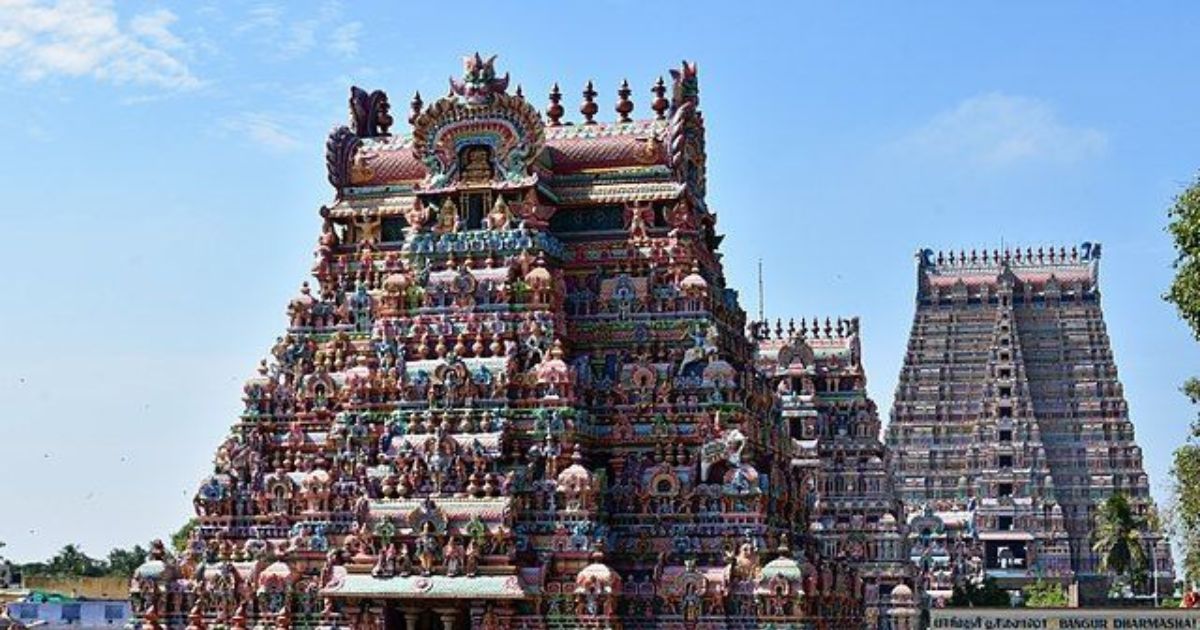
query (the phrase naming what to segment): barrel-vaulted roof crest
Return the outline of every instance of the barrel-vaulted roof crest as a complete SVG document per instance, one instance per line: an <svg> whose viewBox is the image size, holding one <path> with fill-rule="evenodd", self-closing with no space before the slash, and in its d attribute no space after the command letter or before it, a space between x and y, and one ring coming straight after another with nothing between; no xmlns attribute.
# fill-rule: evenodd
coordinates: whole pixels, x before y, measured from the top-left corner
<svg viewBox="0 0 1200 630"><path fill-rule="evenodd" d="M506 91L510 77L497 78L493 64L495 56L484 59L477 53L464 59L465 74L461 81L451 80L452 94L438 100L413 117L412 154L425 168L427 175L420 187L427 191L452 188L458 185L459 173L458 155L468 146L488 147L494 175L494 184L504 187L528 186L537 179L530 171L530 166L541 151L545 140L544 127L540 113L519 94L509 95Z"/></svg>

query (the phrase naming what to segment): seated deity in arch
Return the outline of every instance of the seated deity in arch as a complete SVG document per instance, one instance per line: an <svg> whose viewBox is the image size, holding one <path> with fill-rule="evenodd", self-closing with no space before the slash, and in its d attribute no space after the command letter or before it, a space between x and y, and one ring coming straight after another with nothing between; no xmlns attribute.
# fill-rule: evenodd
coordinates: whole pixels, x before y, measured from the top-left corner
<svg viewBox="0 0 1200 630"><path fill-rule="evenodd" d="M465 148L461 156L461 174L462 182L466 184L487 184L491 182L492 176L491 151L486 147L477 146Z"/></svg>

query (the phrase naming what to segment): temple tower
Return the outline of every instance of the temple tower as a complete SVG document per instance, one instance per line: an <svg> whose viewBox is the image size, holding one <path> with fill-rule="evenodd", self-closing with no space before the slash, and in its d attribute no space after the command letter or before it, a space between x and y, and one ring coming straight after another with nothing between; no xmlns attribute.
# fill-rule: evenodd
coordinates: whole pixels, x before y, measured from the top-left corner
<svg viewBox="0 0 1200 630"><path fill-rule="evenodd" d="M987 575L1013 590L1040 577L1082 583L1084 593L1104 593L1103 580L1090 540L1096 506L1117 491L1127 495L1142 515L1154 508L1103 321L1098 280L1100 246L1085 243L1082 248L935 253L928 249L918 254L916 313L888 430L893 472L907 510L913 558L921 569L926 590L932 597L948 597L956 580ZM1147 531L1144 538L1163 588L1170 588L1171 560L1158 532Z"/></svg>
<svg viewBox="0 0 1200 630"><path fill-rule="evenodd" d="M782 416L787 423L796 454L792 461L792 470L814 487L809 529L823 556L845 558L859 570L864 580L868 627L874 627L897 610L912 608L912 588L916 582L916 572L909 560L903 508L893 485L888 464L889 452L881 440L881 425L876 405L867 394L859 318L829 320L775 322L774 330L767 321L752 324L752 336L758 340L757 367L770 381L780 399ZM891 593L909 593L903 601L892 601Z"/></svg>
<svg viewBox="0 0 1200 630"><path fill-rule="evenodd" d="M771 388L753 368L754 342L744 334L746 316L723 274L715 214L706 202L706 154L696 66L687 63L653 85L647 116L634 120L631 87L618 87L615 122L598 122L597 90L586 84L578 123L568 123L557 84L541 112L494 70L493 60L473 55L447 95L428 104L414 95L407 133L397 135L387 94L351 88L349 125L336 128L326 142L328 175L336 197L324 208L312 279L288 305L288 327L244 389L245 406L194 499L200 525L179 559L158 544L133 581L135 615L147 627L294 627L442 629L667 628L854 627L862 622L863 580L847 559L824 556L809 530L811 487L788 467L797 454Z"/></svg>

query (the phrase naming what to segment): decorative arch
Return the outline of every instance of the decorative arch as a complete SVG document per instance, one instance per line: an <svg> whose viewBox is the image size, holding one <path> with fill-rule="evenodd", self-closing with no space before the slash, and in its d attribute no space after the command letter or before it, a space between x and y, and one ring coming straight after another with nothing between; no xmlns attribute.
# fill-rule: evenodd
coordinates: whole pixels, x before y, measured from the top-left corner
<svg viewBox="0 0 1200 630"><path fill-rule="evenodd" d="M413 154L428 170L423 186L426 191L457 189L462 175L459 157L467 147L486 147L491 153L493 185L504 187L520 187L532 184L535 180L529 169L544 146L544 123L536 109L521 97L498 93L485 104L471 105L448 96L433 104L413 120Z"/></svg>

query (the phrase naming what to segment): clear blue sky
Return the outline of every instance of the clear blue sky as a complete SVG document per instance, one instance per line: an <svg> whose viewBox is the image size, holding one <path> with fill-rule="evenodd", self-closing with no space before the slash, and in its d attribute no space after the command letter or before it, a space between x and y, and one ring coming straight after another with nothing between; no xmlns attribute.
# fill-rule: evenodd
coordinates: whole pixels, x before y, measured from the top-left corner
<svg viewBox="0 0 1200 630"><path fill-rule="evenodd" d="M585 80L594 79L608 120L619 80L628 77L644 114L652 81L685 58L699 62L702 105L708 125L710 203L718 212L729 276L752 312L757 258L764 259L769 316L861 315L872 394L887 414L912 317L915 249L933 247L1104 243L1102 278L1109 330L1156 494L1164 498L1169 457L1195 414L1177 390L1184 377L1200 373L1200 349L1160 295L1170 280L1172 251L1163 229L1168 202L1200 167L1200 82L1196 81L1200 6L1194 3L1000 2L857 3L856 8L739 2L454 3L329 3L229 3L0 0L0 187L6 278L0 318L0 432L5 473L0 534L12 559L35 560L72 541L94 555L168 534L191 514L191 496L240 406L240 386L284 326L284 305L307 274L318 229L317 207L332 197L324 176L323 143L329 127L344 120L348 85L387 89L401 122L413 89L436 98L468 52L500 53L498 64L540 105L552 81L559 80L574 115Z"/></svg>

